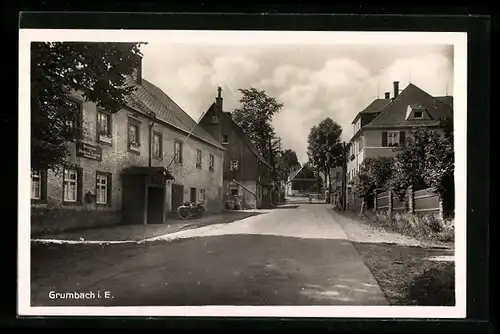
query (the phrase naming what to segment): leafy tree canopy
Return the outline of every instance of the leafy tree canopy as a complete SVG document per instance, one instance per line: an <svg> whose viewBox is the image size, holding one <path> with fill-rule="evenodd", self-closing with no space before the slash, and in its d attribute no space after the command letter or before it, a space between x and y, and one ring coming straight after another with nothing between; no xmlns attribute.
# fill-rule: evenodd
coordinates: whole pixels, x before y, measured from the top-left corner
<svg viewBox="0 0 500 334"><path fill-rule="evenodd" d="M312 128L308 137L308 145L307 152L309 159L314 166L320 170L324 171L328 171L330 167L334 167L341 164L343 150L341 141L342 127L330 118L326 118L317 125Z"/></svg>
<svg viewBox="0 0 500 334"><path fill-rule="evenodd" d="M125 85L126 76L131 74L139 66L141 59L140 45L145 43L44 42L32 42L31 48L31 168L36 169L56 169L64 164L69 153L67 142L79 140L82 134L82 119L76 104L69 99L70 94L75 91L81 91L86 101L94 102L99 106L113 113L120 110L126 96L131 93L132 88Z"/></svg>
<svg viewBox="0 0 500 334"><path fill-rule="evenodd" d="M283 104L276 100L276 98L268 96L266 91L253 88L238 90L242 95L239 101L241 106L232 113L233 120L239 125L263 157L269 159L270 155L269 140L272 140L272 145L276 150L277 144L275 138L276 137L274 129L271 123L273 116L279 113L283 107ZM273 152L275 157L275 152Z"/></svg>
<svg viewBox="0 0 500 334"><path fill-rule="evenodd" d="M365 198L371 196L376 189L387 189L394 174L394 170L393 168L395 159L392 157L369 157L364 159L360 167L360 169L353 181L355 194L360 197Z"/></svg>
<svg viewBox="0 0 500 334"><path fill-rule="evenodd" d="M450 186L450 179L453 183L454 165L453 136L450 134L444 136L436 131L421 127L414 129L404 145L396 149L397 154L394 167L395 169L395 176L392 182L392 187L401 197L409 186L417 188L429 187L434 189L436 193L443 194Z"/></svg>

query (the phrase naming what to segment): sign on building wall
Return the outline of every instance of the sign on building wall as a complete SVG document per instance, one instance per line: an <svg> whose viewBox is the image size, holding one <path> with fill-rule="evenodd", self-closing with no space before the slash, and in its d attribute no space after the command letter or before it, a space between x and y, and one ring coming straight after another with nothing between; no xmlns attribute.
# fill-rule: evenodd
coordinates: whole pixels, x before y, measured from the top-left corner
<svg viewBox="0 0 500 334"><path fill-rule="evenodd" d="M102 148L98 146L93 145L81 142L76 143L76 156L98 161L102 161Z"/></svg>
<svg viewBox="0 0 500 334"><path fill-rule="evenodd" d="M230 171L238 171L239 163L238 165L238 160L230 160Z"/></svg>

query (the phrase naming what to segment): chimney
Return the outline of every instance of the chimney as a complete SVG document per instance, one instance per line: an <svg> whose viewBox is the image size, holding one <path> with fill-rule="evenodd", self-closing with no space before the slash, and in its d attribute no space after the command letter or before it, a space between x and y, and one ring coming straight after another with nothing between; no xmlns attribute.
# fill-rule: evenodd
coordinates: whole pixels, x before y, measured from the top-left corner
<svg viewBox="0 0 500 334"><path fill-rule="evenodd" d="M399 81L395 81L393 82L394 90L394 99L398 96L399 92Z"/></svg>
<svg viewBox="0 0 500 334"><path fill-rule="evenodd" d="M222 89L221 87L218 87L218 94L216 99L216 103L219 107L222 111L223 109L223 99L221 95Z"/></svg>
<svg viewBox="0 0 500 334"><path fill-rule="evenodd" d="M140 86L142 83L142 56L138 56L139 58L139 64L135 71L135 77L136 81Z"/></svg>
<svg viewBox="0 0 500 334"><path fill-rule="evenodd" d="M385 99L390 99L390 92L385 92Z"/></svg>

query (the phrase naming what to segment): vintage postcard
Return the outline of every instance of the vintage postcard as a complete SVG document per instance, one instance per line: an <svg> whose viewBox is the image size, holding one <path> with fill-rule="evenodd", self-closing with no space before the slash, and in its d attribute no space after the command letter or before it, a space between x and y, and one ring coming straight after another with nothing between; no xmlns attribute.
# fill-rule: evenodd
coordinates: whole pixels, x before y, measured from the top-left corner
<svg viewBox="0 0 500 334"><path fill-rule="evenodd" d="M466 307L466 211L467 37L465 33L423 32L202 31L68 30L20 29L19 118L19 315L240 316L395 318L464 318Z"/></svg>

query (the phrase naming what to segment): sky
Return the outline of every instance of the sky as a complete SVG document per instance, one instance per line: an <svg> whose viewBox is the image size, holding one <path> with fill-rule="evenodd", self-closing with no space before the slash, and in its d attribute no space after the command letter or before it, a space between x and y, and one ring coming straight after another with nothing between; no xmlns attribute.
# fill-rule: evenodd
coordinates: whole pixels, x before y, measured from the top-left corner
<svg viewBox="0 0 500 334"><path fill-rule="evenodd" d="M218 85L222 88L224 111L232 111L239 106L240 89L253 87L265 91L284 105L282 110L274 117L272 122L278 136L282 137L282 149L289 148L295 150L301 164L307 161L307 138L311 128L328 116L343 127L342 139L348 141L353 134L352 119L377 97L383 98L385 92L393 92L393 81L400 81L400 89L404 89L410 82L434 96L453 95L453 45L380 45L298 44L263 45L244 43L240 45L224 43L164 43L153 42L141 47L143 58L143 77L159 87L193 118L197 121L215 100Z"/></svg>

